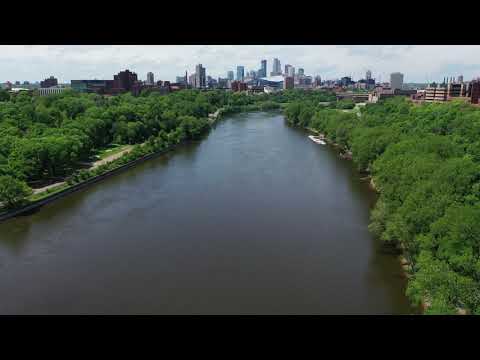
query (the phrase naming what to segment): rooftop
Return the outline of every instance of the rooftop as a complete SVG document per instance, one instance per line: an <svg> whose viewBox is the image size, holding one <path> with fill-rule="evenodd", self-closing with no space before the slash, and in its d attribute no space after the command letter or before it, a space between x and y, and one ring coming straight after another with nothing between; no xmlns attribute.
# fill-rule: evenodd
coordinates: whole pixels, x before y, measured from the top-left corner
<svg viewBox="0 0 480 360"><path fill-rule="evenodd" d="M284 80L284 79L283 75L277 75L275 76L263 77L259 79L271 82L283 82Z"/></svg>

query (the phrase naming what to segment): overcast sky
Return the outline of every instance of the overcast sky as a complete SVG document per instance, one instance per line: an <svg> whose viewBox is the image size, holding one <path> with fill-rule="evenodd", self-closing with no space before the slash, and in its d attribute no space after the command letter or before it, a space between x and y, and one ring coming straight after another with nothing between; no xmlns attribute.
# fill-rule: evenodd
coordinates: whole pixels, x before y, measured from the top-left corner
<svg viewBox="0 0 480 360"><path fill-rule="evenodd" d="M306 75L319 75L324 79L332 79L351 75L356 80L363 78L366 70L370 69L374 78L387 81L391 72L403 72L405 82L422 82L443 80L444 76L457 76L463 73L465 80L480 76L480 46L428 46L424 45L386 46L345 46L319 45L311 46L297 45L291 46L275 45L261 46L227 45L189 46L99 46L4 46L0 45L0 82L11 81L39 81L51 75L57 77L60 82L69 82L73 79L112 79L114 74L126 69L136 72L140 79L145 79L147 71L153 72L156 80L167 80L174 81L176 76L194 72L196 63L202 63L208 75L215 77L225 77L228 70L235 70L237 65L245 65L245 71L260 69L260 59L267 59L268 73L272 70L273 57L280 58L283 71L284 64L291 64L297 69L303 66Z"/></svg>

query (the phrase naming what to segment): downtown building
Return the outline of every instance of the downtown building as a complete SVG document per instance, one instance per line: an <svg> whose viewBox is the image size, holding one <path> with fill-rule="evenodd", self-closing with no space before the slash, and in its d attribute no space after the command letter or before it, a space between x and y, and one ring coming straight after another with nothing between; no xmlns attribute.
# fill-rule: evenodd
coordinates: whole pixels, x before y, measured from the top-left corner
<svg viewBox="0 0 480 360"><path fill-rule="evenodd" d="M276 58L274 58L273 62L273 66L272 71L270 75L273 77L274 76L282 75L281 66L280 60Z"/></svg>
<svg viewBox="0 0 480 360"><path fill-rule="evenodd" d="M397 72L390 74L390 86L392 90L398 89L402 89L404 76L402 73Z"/></svg>
<svg viewBox="0 0 480 360"><path fill-rule="evenodd" d="M258 78L265 77L267 76L267 60L263 59L265 60L261 60L261 67L258 72Z"/></svg>
<svg viewBox="0 0 480 360"><path fill-rule="evenodd" d="M294 87L294 77L290 76L286 76L284 79L283 85L283 89L287 90L288 89L293 89Z"/></svg>
<svg viewBox="0 0 480 360"><path fill-rule="evenodd" d="M69 88L65 87L51 86L53 87L40 88L33 90L33 94L40 96L47 96L60 94L64 92L65 91L70 90Z"/></svg>
<svg viewBox="0 0 480 360"><path fill-rule="evenodd" d="M152 72L148 72L147 74L146 85L153 85L155 84L154 79L154 74Z"/></svg>
<svg viewBox="0 0 480 360"><path fill-rule="evenodd" d="M40 82L40 87L43 88L48 88L54 86L58 86L58 82L57 78L51 76ZM19 85L19 81L18 84L16 85Z"/></svg>
<svg viewBox="0 0 480 360"><path fill-rule="evenodd" d="M231 90L234 92L246 91L247 89L247 84L243 82L236 80L238 81L235 81L231 82Z"/></svg>
<svg viewBox="0 0 480 360"><path fill-rule="evenodd" d="M130 91L133 87L138 81L137 74L129 71L130 70L126 70L120 72L114 76L113 80L99 80L95 79L91 80L71 80L71 89L78 92L89 93L94 93L110 95L118 94Z"/></svg>
<svg viewBox="0 0 480 360"><path fill-rule="evenodd" d="M244 75L244 66L237 66L237 75L236 80L239 81L243 81L245 76Z"/></svg>
<svg viewBox="0 0 480 360"><path fill-rule="evenodd" d="M206 76L206 69L201 65L203 64L199 64L196 66L195 79L195 88L197 88L202 89L207 87Z"/></svg>

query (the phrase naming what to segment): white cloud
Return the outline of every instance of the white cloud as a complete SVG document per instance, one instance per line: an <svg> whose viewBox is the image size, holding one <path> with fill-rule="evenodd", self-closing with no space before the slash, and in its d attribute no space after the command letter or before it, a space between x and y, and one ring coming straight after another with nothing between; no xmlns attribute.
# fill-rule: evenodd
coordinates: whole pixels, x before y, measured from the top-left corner
<svg viewBox="0 0 480 360"><path fill-rule="evenodd" d="M177 75L183 75L185 71L193 72L196 64L201 63L206 67L208 75L225 77L228 70L235 70L237 65L244 65L247 71L259 69L261 59L267 59L270 72L274 56L278 57L283 65L288 63L296 67L304 67L306 74L319 75L323 78L335 78L350 74L357 80L369 68L375 77L381 76L384 81L391 72L399 71L404 73L406 82L422 82L443 79L444 76L456 76L463 73L466 80L480 75L480 66L477 61L480 57L480 46L422 46L418 45L390 46L361 46L303 45L259 46L228 45L184 46L92 46L88 45L76 46L67 45L63 46L0 46L0 81L35 81L53 75L63 82L84 78L112 78L114 73L127 68L136 72L143 79L148 71L152 71L157 79L174 80Z"/></svg>

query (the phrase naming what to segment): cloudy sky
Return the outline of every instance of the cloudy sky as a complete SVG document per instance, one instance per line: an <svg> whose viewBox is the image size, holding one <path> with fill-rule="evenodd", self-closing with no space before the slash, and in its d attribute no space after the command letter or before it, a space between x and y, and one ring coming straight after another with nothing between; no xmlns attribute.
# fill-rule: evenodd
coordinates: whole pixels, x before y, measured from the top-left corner
<svg viewBox="0 0 480 360"><path fill-rule="evenodd" d="M280 59L282 67L286 64L304 68L307 75L319 75L324 79L332 79L347 75L357 79L364 76L365 70L370 69L374 78L387 81L390 73L398 71L404 73L406 82L422 82L443 80L444 76L457 76L463 73L465 80L480 76L480 46L431 46L427 45L383 46L344 46L319 45L311 46L298 45L288 46L284 45L252 46L237 45L179 46L85 46L55 46L0 46L0 82L11 81L38 81L51 75L56 76L60 82L68 82L72 79L111 79L115 73L128 68L138 74L140 79L145 79L147 71L153 71L156 80L175 80L176 75L183 75L186 71L193 72L197 63L201 63L206 67L207 75L214 77L226 77L227 70L235 70L237 65L244 65L246 71L260 68L260 59L268 59L268 72L272 71L272 60L276 57Z"/></svg>

